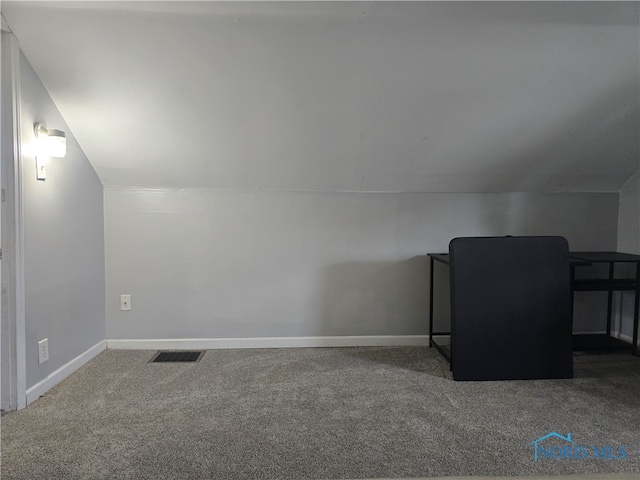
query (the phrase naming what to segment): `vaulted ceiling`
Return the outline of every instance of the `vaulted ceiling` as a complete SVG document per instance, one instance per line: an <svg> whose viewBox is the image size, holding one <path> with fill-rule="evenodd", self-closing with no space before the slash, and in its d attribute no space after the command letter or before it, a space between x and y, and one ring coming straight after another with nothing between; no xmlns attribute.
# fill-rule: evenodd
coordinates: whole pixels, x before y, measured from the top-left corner
<svg viewBox="0 0 640 480"><path fill-rule="evenodd" d="M2 10L25 53L105 185L358 191L618 191L638 168L640 143L640 61L639 4L635 2L294 2L2 2Z"/></svg>

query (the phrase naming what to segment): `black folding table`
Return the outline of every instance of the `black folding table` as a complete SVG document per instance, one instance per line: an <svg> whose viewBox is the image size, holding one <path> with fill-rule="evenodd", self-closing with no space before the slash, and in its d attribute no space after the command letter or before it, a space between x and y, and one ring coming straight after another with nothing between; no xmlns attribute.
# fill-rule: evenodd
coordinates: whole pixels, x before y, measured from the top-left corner
<svg viewBox="0 0 640 480"><path fill-rule="evenodd" d="M572 353L570 267L567 241L562 237L467 237L453 239L449 246L449 254L429 254L431 266L430 291L430 344L449 360L455 380L495 380L557 378L571 378L573 374ZM434 261L448 265L450 270L451 316L450 347L443 345L433 338L447 333L433 331L433 309Z"/></svg>

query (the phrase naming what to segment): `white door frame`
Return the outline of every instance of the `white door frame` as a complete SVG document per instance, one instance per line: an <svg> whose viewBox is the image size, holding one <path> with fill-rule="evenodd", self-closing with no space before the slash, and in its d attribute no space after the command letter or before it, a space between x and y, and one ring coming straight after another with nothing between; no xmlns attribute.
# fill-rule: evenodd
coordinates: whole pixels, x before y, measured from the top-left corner
<svg viewBox="0 0 640 480"><path fill-rule="evenodd" d="M2 378L1 388L9 388L9 396L2 395L3 399L8 399L8 405L2 405L3 410L18 410L26 407L25 305L24 262L24 240L22 170L20 107L20 53L18 41L11 31L3 16L2 19L2 43L3 63L10 68L3 76L3 81L10 83L11 95L11 112L12 154L2 155L2 170L4 174L3 182L6 188L4 201L8 210L13 212L15 225L7 224L6 215L1 217L2 227L6 240L8 232L11 238L3 248L2 269L9 268L7 285L2 286L8 290L5 299L9 305L5 305L8 313L7 331L2 331L2 337L8 338L4 345L9 347L10 352L2 352L2 360L8 362L8 368L2 370L9 372L8 378ZM3 90L10 87L3 84ZM3 128L5 134L7 129Z"/></svg>

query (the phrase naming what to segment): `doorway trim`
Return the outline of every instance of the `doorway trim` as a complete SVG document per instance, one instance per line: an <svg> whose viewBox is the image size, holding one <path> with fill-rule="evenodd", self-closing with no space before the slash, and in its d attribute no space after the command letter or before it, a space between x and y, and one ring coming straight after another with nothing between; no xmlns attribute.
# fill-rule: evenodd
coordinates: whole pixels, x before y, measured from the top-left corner
<svg viewBox="0 0 640 480"><path fill-rule="evenodd" d="M21 135L20 54L19 43L3 16L2 25L3 49L7 59L9 70L8 74L11 92L11 113L12 155L3 156L3 162L7 162L4 169L4 184L8 187L4 199L14 218L14 225L7 225L6 218L2 218L2 230L9 233L12 239L3 246L3 254L2 269L9 267L8 284L3 286L7 288L8 312L8 332L2 333L9 336L9 354L3 357L8 361L9 378L2 378L2 388L9 388L8 410L19 410L26 407L26 370L25 337L26 323L25 306L24 254L23 189Z"/></svg>

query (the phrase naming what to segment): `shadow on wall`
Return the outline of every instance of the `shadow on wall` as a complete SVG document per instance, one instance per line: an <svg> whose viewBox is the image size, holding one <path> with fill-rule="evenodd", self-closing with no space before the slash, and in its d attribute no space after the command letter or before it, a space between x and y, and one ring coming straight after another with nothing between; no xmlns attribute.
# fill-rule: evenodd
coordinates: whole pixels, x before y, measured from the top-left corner
<svg viewBox="0 0 640 480"><path fill-rule="evenodd" d="M398 262L348 262L328 266L324 273L324 310L322 330L324 335L356 336L361 335L424 335L428 334L429 282L429 261L427 256L417 256L407 260Z"/></svg>

